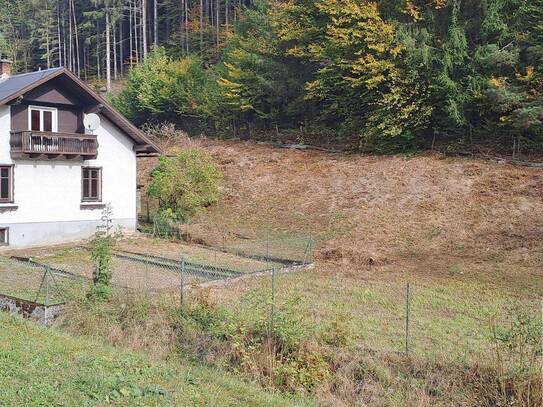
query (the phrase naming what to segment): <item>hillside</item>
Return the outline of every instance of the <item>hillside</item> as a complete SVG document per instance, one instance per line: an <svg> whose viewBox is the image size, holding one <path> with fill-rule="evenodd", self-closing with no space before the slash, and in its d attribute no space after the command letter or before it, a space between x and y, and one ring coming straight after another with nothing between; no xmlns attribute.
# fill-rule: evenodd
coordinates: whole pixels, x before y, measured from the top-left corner
<svg viewBox="0 0 543 407"><path fill-rule="evenodd" d="M453 264L481 271L491 271L495 265L525 268L538 265L536 260L543 250L543 179L541 170L473 159L451 158L428 154L411 157L347 155L273 148L248 142L221 142L202 140L186 141L184 145L198 146L212 155L227 175L219 204L202 213L194 223L231 228L273 228L313 234L319 241L318 254L321 261L337 263L346 268L367 266L369 259L383 271L402 271L439 276ZM149 161L141 163L140 180L145 183L153 163ZM515 274L509 269L510 278L516 281Z"/></svg>
<svg viewBox="0 0 543 407"><path fill-rule="evenodd" d="M111 405L133 406L210 405L215 406L254 405L273 405L282 406L290 403L288 400L263 391L252 385L212 370L187 364L181 367L172 363L154 360L141 354L121 351L98 341L72 337L55 330L41 329L31 323L0 313L0 381L2 385L1 406L41 405Z"/></svg>
<svg viewBox="0 0 543 407"><path fill-rule="evenodd" d="M274 148L249 142L184 139L181 145L199 148L213 156L226 175L220 202L202 213L186 227L187 234L201 242L216 245L222 231L248 236L251 230L287 230L295 234L311 233L317 240L316 263L313 270L281 276L276 283L276 300L285 305L298 298L295 319L319 354L327 355L333 368L332 376L314 391L320 404L329 405L495 405L500 399L497 380L499 369L517 366L516 348L502 360L496 358L493 328L505 332L528 314L536 322L543 293L543 180L541 170L476 159L448 158L436 154L381 156L348 155ZM269 282L255 279L211 289L207 295L214 302L235 309L239 315L250 315L252 311L245 299L268 286ZM416 359L397 357L405 349L405 292L407 281L411 287L410 354ZM146 181L155 160L150 159L140 164L140 181Z"/></svg>

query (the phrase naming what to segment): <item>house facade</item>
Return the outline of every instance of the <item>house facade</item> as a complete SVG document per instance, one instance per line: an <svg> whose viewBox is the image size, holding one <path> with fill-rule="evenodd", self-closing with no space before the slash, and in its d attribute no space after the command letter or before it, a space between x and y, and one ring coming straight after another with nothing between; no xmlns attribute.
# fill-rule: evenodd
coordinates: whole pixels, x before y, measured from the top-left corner
<svg viewBox="0 0 543 407"><path fill-rule="evenodd" d="M158 153L159 149L137 129L66 68L59 68L12 76L8 60L0 62L0 245L12 247L27 247L60 243L84 239L93 235L100 224L104 207L111 204L113 223L127 233L135 232L137 219L136 186L136 168L137 156ZM87 120L92 115L93 120Z"/></svg>

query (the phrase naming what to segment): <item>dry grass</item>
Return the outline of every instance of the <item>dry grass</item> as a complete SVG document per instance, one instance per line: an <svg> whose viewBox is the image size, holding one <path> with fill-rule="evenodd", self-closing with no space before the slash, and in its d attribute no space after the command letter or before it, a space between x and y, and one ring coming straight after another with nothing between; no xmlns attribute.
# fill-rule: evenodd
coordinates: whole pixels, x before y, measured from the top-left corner
<svg viewBox="0 0 543 407"><path fill-rule="evenodd" d="M511 306L520 306L533 316L539 312L543 294L543 183L540 171L474 160L446 159L436 155L375 157L334 155L311 151L279 150L251 143L184 140L212 154L226 174L220 203L200 214L184 232L188 240L219 246L225 229L231 238L259 237L257 231L310 233L318 238L315 269L281 275L276 280L277 307L297 297L295 325L308 339L301 347L315 347L328 364L331 373L311 393L321 405L418 406L448 406L539 405L541 394L534 390L530 405L521 399L515 387L534 380L533 389L541 385L539 377L497 379L501 375L491 331L491 320L503 328L511 326ZM72 332L104 337L118 346L143 350L162 357L171 357L181 339L172 322L175 297L134 299L127 295L116 303L101 305L89 311L83 303L73 308L63 326ZM194 328L185 346L208 363L225 363L224 355L253 355L246 372L270 372L265 350L239 348L244 344L216 336L216 320L208 331ZM204 290L214 306L229 310L231 321L250 321L256 312L248 298L261 295L268 302L272 279L253 277ZM122 241L121 248L175 258L182 254L196 261L213 253L199 246L154 240ZM412 292L409 358L404 357L405 283L411 282ZM37 254L55 263L86 264L77 253ZM217 262L243 268L245 260L223 253ZM154 161L143 161L140 176L144 181ZM192 305L203 291L193 289L185 298ZM228 334L240 339L248 334L242 329ZM500 362L504 368L513 368L513 359Z"/></svg>
<svg viewBox="0 0 543 407"><path fill-rule="evenodd" d="M340 372L351 366L362 368L355 360L361 348L379 352L371 358L377 368L389 373L379 379L363 376L361 384L349 377L334 388L322 391L318 398L326 405L493 405L492 389L496 389L493 344L490 336L490 322L494 317L505 327L511 323L507 310L517 304L538 316L543 295L543 178L540 170L472 159L446 158L431 153L414 157L394 156L384 157L330 154L320 152L277 149L248 142L221 142L203 139L183 141L212 154L226 175L219 204L200 214L191 226L201 239L206 239L206 230L227 230L235 234L257 229L286 230L311 233L319 239L316 269L312 272L286 276L279 280L278 295L287 298L298 295L302 297L300 313L313 334L319 337L332 329L339 315L350 322L344 327L348 334L347 345L331 350L339 359L335 379L342 381ZM413 372L388 363L386 356L403 350L405 286L409 280L413 288L411 347L415 362L425 366L428 372L419 380ZM236 308L245 294L269 285L269 281L246 280L212 289L210 296L226 306ZM141 166L140 179L145 182L154 163L150 160ZM209 233L208 241L217 240Z"/></svg>
<svg viewBox="0 0 543 407"><path fill-rule="evenodd" d="M363 263L368 257L386 263L441 257L444 263L450 264L450 257L470 258L473 263L484 262L507 250L509 260L522 261L527 250L543 251L540 242L543 231L543 181L539 170L466 159L444 159L436 155L419 156L411 159L401 156L386 157L333 155L319 152L275 149L250 143L234 142L217 142L204 139L199 142L191 141L191 146L198 145L214 157L226 174L226 180L219 205L200 215L199 223L211 226L230 226L234 228L265 228L308 231L320 237L326 242L320 247L323 255L335 249L351 263ZM150 161L141 164L140 181L144 182L154 164Z"/></svg>

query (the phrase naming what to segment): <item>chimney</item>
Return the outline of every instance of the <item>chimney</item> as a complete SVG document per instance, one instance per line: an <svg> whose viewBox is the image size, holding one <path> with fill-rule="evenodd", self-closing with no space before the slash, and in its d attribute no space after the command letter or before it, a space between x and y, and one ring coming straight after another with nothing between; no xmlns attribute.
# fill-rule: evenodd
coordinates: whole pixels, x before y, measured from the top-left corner
<svg viewBox="0 0 543 407"><path fill-rule="evenodd" d="M12 61L11 61L7 59L0 59L0 79L5 79L11 76L12 70Z"/></svg>

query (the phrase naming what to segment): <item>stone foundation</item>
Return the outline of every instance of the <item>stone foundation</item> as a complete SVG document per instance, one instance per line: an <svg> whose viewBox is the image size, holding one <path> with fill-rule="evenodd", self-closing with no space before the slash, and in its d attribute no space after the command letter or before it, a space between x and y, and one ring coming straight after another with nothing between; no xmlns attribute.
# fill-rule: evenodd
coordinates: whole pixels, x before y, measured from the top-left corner
<svg viewBox="0 0 543 407"><path fill-rule="evenodd" d="M59 304L45 307L45 305L22 299L1 294L0 295L0 311L5 311L23 316L23 317L32 319L42 325L50 325L62 310L64 304Z"/></svg>

